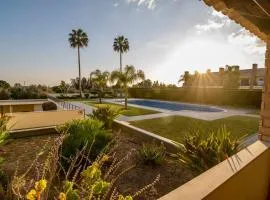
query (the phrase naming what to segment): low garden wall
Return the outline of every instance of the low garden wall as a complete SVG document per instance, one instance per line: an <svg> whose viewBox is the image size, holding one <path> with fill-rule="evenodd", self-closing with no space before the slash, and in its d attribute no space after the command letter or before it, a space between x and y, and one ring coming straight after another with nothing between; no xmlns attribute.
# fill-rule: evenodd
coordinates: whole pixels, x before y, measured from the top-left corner
<svg viewBox="0 0 270 200"><path fill-rule="evenodd" d="M261 104L262 94L262 90L241 90L237 89L231 90L232 89L212 88L162 88L164 89L158 88L153 89L135 88L130 88L129 93L130 97L135 98L158 99L160 100L177 101L195 103L209 104L216 105L227 105L236 106L251 107L260 108Z"/></svg>
<svg viewBox="0 0 270 200"><path fill-rule="evenodd" d="M127 122L126 122L115 120L114 119L113 128L115 131L119 131L119 130L126 134L136 138L137 139L142 142L146 142L150 143L154 141L158 142L163 143L166 148L168 152L173 153L177 153L177 143L171 140L160 136L142 129L136 127L131 125Z"/></svg>

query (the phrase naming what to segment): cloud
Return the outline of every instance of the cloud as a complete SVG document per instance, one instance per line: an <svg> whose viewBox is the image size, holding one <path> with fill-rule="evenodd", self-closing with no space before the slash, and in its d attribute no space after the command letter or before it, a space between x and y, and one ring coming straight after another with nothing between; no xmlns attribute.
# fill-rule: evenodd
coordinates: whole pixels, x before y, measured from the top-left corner
<svg viewBox="0 0 270 200"><path fill-rule="evenodd" d="M226 16L221 13L222 12L218 12L214 10L213 10L211 14L210 19L207 20L207 23L203 24L196 24L195 27L197 29L197 33L208 32L206 31L216 30L222 28L231 24L231 20Z"/></svg>
<svg viewBox="0 0 270 200"><path fill-rule="evenodd" d="M243 28L239 30L239 31L231 33L228 37L228 41L229 43L237 46L241 46L246 53L251 55L256 54L257 54L261 55L265 53L265 45L262 41L252 34L245 29Z"/></svg>
<svg viewBox="0 0 270 200"><path fill-rule="evenodd" d="M153 9L151 10L155 9L156 5L156 0L127 0L128 3L135 3L139 6L143 5L147 6L148 9Z"/></svg>
<svg viewBox="0 0 270 200"><path fill-rule="evenodd" d="M119 5L119 3L117 2L113 4L114 7L118 7Z"/></svg>

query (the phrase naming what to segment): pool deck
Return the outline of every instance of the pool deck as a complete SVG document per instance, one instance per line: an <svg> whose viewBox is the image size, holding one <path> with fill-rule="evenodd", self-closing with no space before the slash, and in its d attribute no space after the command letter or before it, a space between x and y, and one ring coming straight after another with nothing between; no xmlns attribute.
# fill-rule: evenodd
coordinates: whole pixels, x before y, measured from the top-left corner
<svg viewBox="0 0 270 200"><path fill-rule="evenodd" d="M128 116L120 115L117 119L121 121L136 121L148 119L160 118L170 116L184 116L198 119L210 121L227 117L238 115L254 117L259 117L259 115L247 114L250 113L250 109L239 109L227 108L220 106L208 106L211 107L221 109L224 111L220 112L208 112L190 111L188 110L174 111L163 109L156 108L145 106L138 105L132 104L128 104L134 107L142 108L146 109L153 110L160 112L160 113L146 115L134 116ZM81 107L85 109L87 115L92 113L93 107L89 105L87 105L83 103L74 101L75 102L70 102L73 104ZM118 101L121 99L105 99L102 101L106 102L122 105L124 104ZM200 105L198 104L193 104L185 103L183 104L192 105ZM131 100L136 100L134 99L128 99ZM167 102L169 101L165 101L163 102ZM174 103L178 103L180 102L176 102ZM144 99L139 99L142 100ZM154 100L157 101L159 100ZM206 106L208 105L203 105Z"/></svg>

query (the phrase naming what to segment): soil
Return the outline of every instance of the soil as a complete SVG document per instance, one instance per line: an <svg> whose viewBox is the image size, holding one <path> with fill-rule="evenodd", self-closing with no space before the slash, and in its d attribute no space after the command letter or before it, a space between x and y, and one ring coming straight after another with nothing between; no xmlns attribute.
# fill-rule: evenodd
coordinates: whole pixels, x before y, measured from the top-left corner
<svg viewBox="0 0 270 200"><path fill-rule="evenodd" d="M123 158L127 153L132 151L132 157L131 155L126 163L125 161L122 170L123 170L135 164L137 165L132 169L120 177L116 183L117 190L122 194L129 195L134 195L138 191L154 181L159 174L161 179L151 188L147 190L143 193L136 199L145 200L151 200L156 199L166 194L192 179L195 175L181 166L179 162L168 155L165 160L161 165L155 166L150 166L145 164L142 160L139 155L139 150L143 144L136 139L126 136L122 136L120 141L118 143L116 150L116 154L119 158Z"/></svg>
<svg viewBox="0 0 270 200"><path fill-rule="evenodd" d="M15 170L17 170L16 174L21 174L25 172L30 167L37 155L43 152L43 153L44 154L39 157L39 162L43 162L46 157L48 151L47 151L50 146L53 142L57 136L51 135L52 136L45 135L47 136L40 136L23 138L13 139L8 140L5 145L1 146L0 149L0 157L4 157L4 162L2 166L1 166L4 171L6 172L9 177L13 176L15 172Z"/></svg>
<svg viewBox="0 0 270 200"><path fill-rule="evenodd" d="M138 153L142 145L142 143L135 139L129 136L122 136L116 141L116 146L114 150L116 156L119 160L127 155L127 153L132 152L130 157L121 165L120 172L123 171L133 165L137 165L136 166L123 175L121 175L114 185L119 193L125 195L133 195L138 191L153 182L159 174L161 179L152 187L148 189L135 199L146 200L151 200L156 199L170 192L193 178L194 174L182 167L181 164L168 155L163 163L157 166L150 166L143 163ZM42 147L47 146L48 149L57 136L37 136L33 137L10 140L5 145L0 148L0 156L5 158L5 160L2 167L9 177L13 176L15 171L17 170L17 174L21 174L25 172L33 162L37 155L42 151L48 151ZM41 162L46 159L46 153L43 154L38 161ZM34 173L30 173L30 175L34 176Z"/></svg>

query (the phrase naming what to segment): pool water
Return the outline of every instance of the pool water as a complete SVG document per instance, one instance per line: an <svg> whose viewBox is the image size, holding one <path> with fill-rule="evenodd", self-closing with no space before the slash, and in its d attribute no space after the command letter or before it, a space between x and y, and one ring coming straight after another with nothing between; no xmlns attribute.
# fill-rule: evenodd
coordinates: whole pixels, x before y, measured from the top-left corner
<svg viewBox="0 0 270 200"><path fill-rule="evenodd" d="M209 112L221 112L224 110L207 106L196 105L180 103L168 102L163 101L145 100L128 100L128 103L138 105L151 107L156 108L169 110L174 111L188 110L190 111Z"/></svg>

